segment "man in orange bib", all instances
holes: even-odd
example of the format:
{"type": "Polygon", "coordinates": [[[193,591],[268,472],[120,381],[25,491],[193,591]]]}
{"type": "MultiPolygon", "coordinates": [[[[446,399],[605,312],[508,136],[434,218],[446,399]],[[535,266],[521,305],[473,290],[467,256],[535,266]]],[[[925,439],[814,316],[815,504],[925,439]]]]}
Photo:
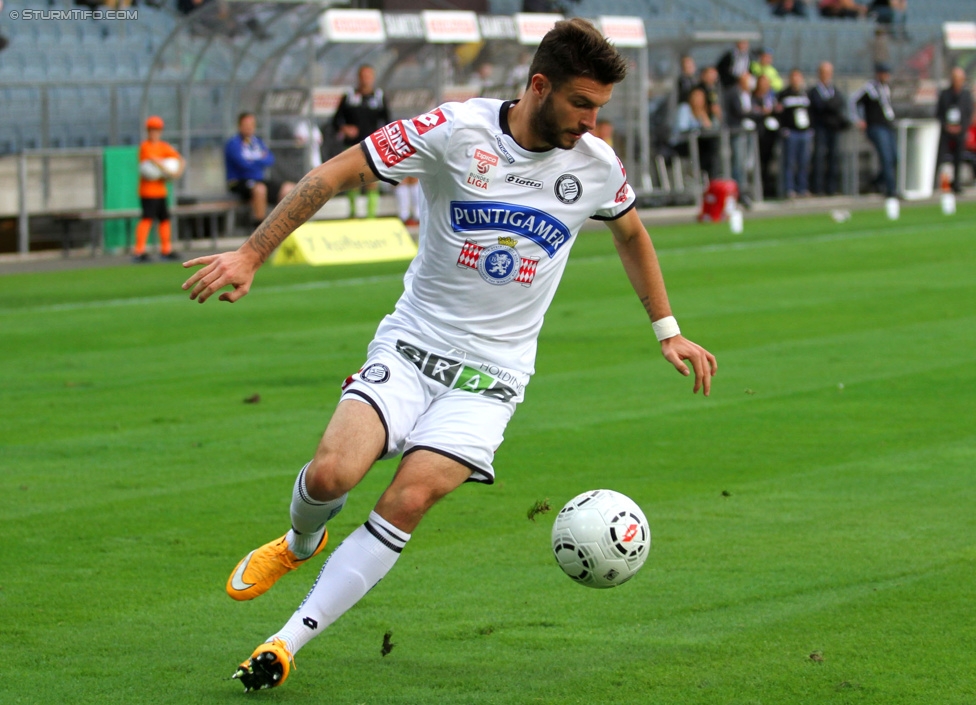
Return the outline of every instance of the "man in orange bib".
{"type": "Polygon", "coordinates": [[[147,138],[140,146],[139,156],[140,174],[139,189],[142,211],[142,217],[137,227],[134,262],[148,262],[150,258],[145,249],[153,220],[158,221],[158,229],[160,244],[160,255],[165,260],[177,260],[180,256],[172,250],[170,217],[167,202],[167,180],[179,178],[185,167],[185,162],[179,153],[168,143],[161,139],[164,122],[159,116],[150,116],[146,121],[147,138]],[[167,170],[164,160],[177,159],[179,168],[167,170]],[[152,176],[157,178],[147,178],[147,173],[152,176]],[[158,169],[152,169],[153,163],[158,169]],[[151,172],[158,171],[158,176],[151,172]]]}

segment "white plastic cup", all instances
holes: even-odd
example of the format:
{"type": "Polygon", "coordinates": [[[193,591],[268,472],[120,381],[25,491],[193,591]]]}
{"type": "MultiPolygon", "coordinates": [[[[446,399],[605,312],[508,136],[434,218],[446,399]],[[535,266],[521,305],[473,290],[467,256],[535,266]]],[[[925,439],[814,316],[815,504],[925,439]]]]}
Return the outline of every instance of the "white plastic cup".
{"type": "Polygon", "coordinates": [[[893,221],[899,219],[900,213],[900,204],[897,198],[892,197],[885,200],[885,211],[888,219],[893,221]]]}
{"type": "Polygon", "coordinates": [[[950,192],[941,194],[941,210],[944,215],[954,215],[956,212],[956,202],[955,195],[950,192]]]}
{"type": "Polygon", "coordinates": [[[741,234],[743,231],[744,222],[742,209],[735,208],[729,215],[729,221],[730,229],[733,234],[741,234]]]}

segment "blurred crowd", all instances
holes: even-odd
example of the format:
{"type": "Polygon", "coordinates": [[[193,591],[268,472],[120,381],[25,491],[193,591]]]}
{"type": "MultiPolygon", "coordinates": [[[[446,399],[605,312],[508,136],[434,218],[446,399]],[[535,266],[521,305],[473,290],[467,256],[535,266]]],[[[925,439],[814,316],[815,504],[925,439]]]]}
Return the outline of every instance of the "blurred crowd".
{"type": "MultiPolygon", "coordinates": [[[[840,187],[840,135],[853,128],[863,131],[877,153],[879,168],[870,188],[891,198],[896,195],[897,144],[895,122],[897,117],[891,95],[891,68],[886,62],[877,62],[873,77],[848,96],[835,85],[833,66],[827,61],[820,63],[816,77],[808,77],[795,68],[783,76],[775,65],[772,49],[753,49],[747,41],[740,41],[712,66],[697,67],[693,57],[684,55],[674,90],[676,107],[667,144],[658,146],[669,155],[695,159],[705,178],[721,175],[720,150],[723,131],[730,142],[731,178],[737,182],[741,199],[747,207],[751,202],[750,173],[758,181],[764,198],[791,198],[838,194],[840,187]]],[[[937,167],[947,161],[954,164],[953,189],[961,189],[961,163],[976,164],[976,129],[971,88],[967,87],[965,71],[958,67],[952,70],[950,86],[940,94],[937,115],[942,129],[937,167]]]]}

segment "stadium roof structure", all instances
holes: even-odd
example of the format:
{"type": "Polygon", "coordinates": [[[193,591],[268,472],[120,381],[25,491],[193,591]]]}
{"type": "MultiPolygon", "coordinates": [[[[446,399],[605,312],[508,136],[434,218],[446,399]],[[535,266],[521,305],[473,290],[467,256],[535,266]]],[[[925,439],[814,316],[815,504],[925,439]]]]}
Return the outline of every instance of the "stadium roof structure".
{"type": "MultiPolygon", "coordinates": [[[[526,78],[510,79],[518,62],[526,62],[533,48],[562,15],[550,14],[479,15],[466,11],[381,12],[377,10],[338,8],[319,3],[266,0],[247,2],[208,1],[182,19],[161,43],[144,83],[140,106],[142,118],[152,114],[165,118],[168,133],[180,141],[181,153],[190,155],[192,147],[219,142],[234,131],[237,115],[245,110],[257,113],[261,130],[269,130],[277,118],[314,118],[319,124],[333,111],[346,87],[354,82],[356,67],[367,62],[376,68],[378,84],[386,90],[395,118],[424,112],[440,102],[481,95],[516,97],[526,78]],[[487,56],[497,65],[496,84],[469,91],[472,69],[487,56]]],[[[647,80],[646,35],[642,18],[609,16],[593,19],[597,26],[631,58],[635,71],[615,93],[621,133],[633,129],[625,164],[637,175],[647,171],[650,160],[648,137],[643,127],[647,80]]]]}

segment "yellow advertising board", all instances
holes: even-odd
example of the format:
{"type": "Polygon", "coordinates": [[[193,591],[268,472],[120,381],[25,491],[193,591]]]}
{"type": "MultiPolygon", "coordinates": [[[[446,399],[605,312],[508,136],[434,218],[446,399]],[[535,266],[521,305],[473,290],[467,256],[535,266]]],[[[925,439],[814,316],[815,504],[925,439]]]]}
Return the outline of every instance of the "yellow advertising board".
{"type": "Polygon", "coordinates": [[[283,242],[276,252],[272,261],[276,265],[298,264],[327,265],[390,261],[412,259],[417,253],[417,246],[410,234],[398,218],[378,218],[335,221],[314,221],[303,224],[283,242]]]}

